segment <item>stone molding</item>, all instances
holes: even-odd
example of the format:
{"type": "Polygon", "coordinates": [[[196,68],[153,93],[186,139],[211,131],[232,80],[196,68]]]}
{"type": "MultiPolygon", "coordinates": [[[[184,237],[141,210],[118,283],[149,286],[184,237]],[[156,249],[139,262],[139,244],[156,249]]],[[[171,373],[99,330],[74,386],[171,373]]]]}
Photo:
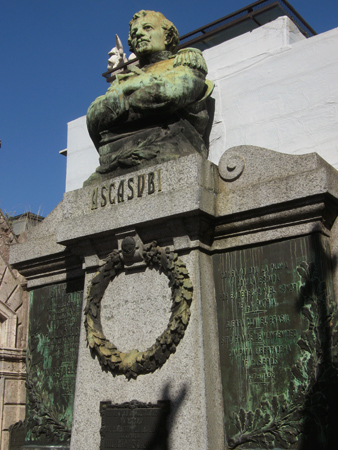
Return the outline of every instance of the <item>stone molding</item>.
{"type": "Polygon", "coordinates": [[[220,172],[226,167],[237,175],[232,179],[220,176],[217,200],[217,216],[215,230],[215,239],[211,250],[216,250],[234,247],[316,232],[329,236],[331,228],[337,216],[338,206],[337,171],[315,153],[300,155],[288,155],[252,146],[240,146],[227,150],[223,155],[220,162],[220,172]],[[240,166],[237,171],[236,163],[240,166]]]}
{"type": "Polygon", "coordinates": [[[12,348],[15,347],[16,339],[17,315],[4,303],[0,300],[0,320],[1,324],[0,339],[0,346],[12,348]]]}
{"type": "Polygon", "coordinates": [[[25,411],[25,390],[26,368],[26,350],[28,303],[28,294],[25,290],[26,282],[22,275],[9,264],[9,257],[10,247],[19,242],[12,230],[10,224],[0,209],[0,320],[1,324],[0,339],[0,442],[1,450],[7,450],[9,443],[9,426],[19,420],[24,419],[25,411]]]}
{"type": "Polygon", "coordinates": [[[221,158],[220,167],[224,166],[231,175],[221,178],[217,166],[197,155],[192,155],[112,179],[110,184],[106,182],[65,193],[64,199],[44,222],[29,233],[26,242],[11,247],[11,262],[27,279],[30,288],[75,277],[89,266],[96,267],[117,245],[117,234],[124,230],[136,230],[145,242],[156,240],[165,246],[169,239],[177,251],[196,248],[211,252],[240,245],[301,235],[317,231],[327,236],[336,217],[338,192],[336,180],[337,171],[316,154],[289,155],[257,147],[244,145],[227,150],[221,158]],[[149,173],[153,174],[154,192],[148,193],[146,183],[141,197],[136,196],[138,177],[143,177],[147,184],[149,173]],[[134,178],[134,197],[128,200],[127,186],[130,178],[134,178]],[[114,186],[114,203],[109,202],[109,186],[114,186]],[[117,197],[119,186],[124,192],[120,204],[117,197]],[[93,210],[93,198],[96,194],[95,188],[98,196],[93,210]],[[156,228],[152,226],[156,215],[156,228]],[[246,231],[250,228],[250,237],[246,231]],[[35,245],[37,238],[40,245],[35,245]]]}
{"type": "Polygon", "coordinates": [[[26,377],[26,350],[22,349],[12,348],[0,348],[0,377],[14,378],[25,379],[26,377]]]}

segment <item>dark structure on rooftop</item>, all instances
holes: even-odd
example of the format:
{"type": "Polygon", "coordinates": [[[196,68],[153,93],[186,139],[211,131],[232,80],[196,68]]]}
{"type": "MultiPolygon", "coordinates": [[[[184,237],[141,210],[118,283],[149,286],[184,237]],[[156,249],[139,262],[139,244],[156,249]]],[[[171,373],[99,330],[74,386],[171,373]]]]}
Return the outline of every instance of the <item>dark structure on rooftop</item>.
{"type": "MultiPolygon", "coordinates": [[[[221,18],[186,34],[180,37],[180,42],[179,49],[190,47],[194,47],[203,50],[253,30],[282,16],[288,16],[297,26],[304,36],[308,38],[317,34],[314,30],[298,13],[286,0],[260,0],[221,18]]],[[[109,83],[112,75],[116,70],[120,71],[136,61],[132,60],[124,64],[113,70],[102,73],[109,83]]]]}

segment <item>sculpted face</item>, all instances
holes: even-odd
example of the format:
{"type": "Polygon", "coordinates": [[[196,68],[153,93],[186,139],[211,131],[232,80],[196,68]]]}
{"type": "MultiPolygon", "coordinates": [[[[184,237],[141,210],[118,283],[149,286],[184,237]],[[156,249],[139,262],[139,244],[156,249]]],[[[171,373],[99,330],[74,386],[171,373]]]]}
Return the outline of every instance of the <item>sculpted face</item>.
{"type": "Polygon", "coordinates": [[[136,56],[139,57],[166,50],[166,31],[162,27],[162,20],[154,15],[148,14],[132,22],[130,30],[131,45],[136,56]]]}

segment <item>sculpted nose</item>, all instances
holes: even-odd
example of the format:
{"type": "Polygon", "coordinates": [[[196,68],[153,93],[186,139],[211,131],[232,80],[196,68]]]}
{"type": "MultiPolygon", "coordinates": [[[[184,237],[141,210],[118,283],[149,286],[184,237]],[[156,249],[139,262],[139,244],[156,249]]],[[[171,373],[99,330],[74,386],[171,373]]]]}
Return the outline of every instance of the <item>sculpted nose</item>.
{"type": "Polygon", "coordinates": [[[143,36],[144,34],[144,32],[142,28],[141,28],[137,30],[135,34],[136,34],[137,37],[143,36]]]}

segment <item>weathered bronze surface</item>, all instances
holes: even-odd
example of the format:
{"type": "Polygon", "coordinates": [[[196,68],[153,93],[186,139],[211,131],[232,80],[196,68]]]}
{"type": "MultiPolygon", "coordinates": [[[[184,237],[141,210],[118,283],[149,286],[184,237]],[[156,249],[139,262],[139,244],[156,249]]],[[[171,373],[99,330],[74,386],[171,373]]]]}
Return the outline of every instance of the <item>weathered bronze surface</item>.
{"type": "Polygon", "coordinates": [[[176,353],[176,348],[185,333],[190,317],[190,306],[193,296],[193,287],[186,266],[176,253],[171,252],[169,248],[162,249],[155,241],[143,247],[142,257],[147,267],[153,268],[167,275],[172,292],[172,313],[166,330],[157,338],[155,343],[145,351],[134,349],[127,353],[120,352],[116,346],[107,339],[103,333],[101,321],[101,303],[104,293],[110,282],[124,270],[124,263],[121,257],[122,251],[114,250],[108,257],[105,264],[100,268],[93,278],[89,286],[85,311],[85,324],[87,335],[87,341],[93,355],[96,355],[103,369],[111,371],[114,376],[124,374],[128,379],[135,378],[139,375],[152,373],[164,364],[172,353],[176,353]]]}
{"type": "Polygon", "coordinates": [[[102,419],[101,438],[100,450],[116,449],[125,450],[135,449],[162,450],[168,450],[168,439],[167,422],[170,410],[170,405],[169,401],[159,401],[157,404],[141,403],[134,400],[127,403],[114,405],[109,402],[100,402],[100,411],[102,419]]]}
{"type": "Polygon", "coordinates": [[[29,333],[27,355],[27,394],[26,425],[27,429],[26,444],[35,445],[53,445],[69,443],[72,422],[74,393],[80,329],[83,292],[83,279],[39,288],[31,292],[29,320],[29,333]]]}
{"type": "Polygon", "coordinates": [[[9,427],[9,450],[22,450],[25,441],[27,429],[26,430],[26,425],[25,421],[19,421],[9,427]]]}
{"type": "Polygon", "coordinates": [[[130,66],[125,73],[119,74],[108,89],[106,94],[97,98],[90,106],[87,113],[88,131],[100,156],[100,165],[92,176],[86,181],[85,185],[111,177],[110,173],[119,174],[132,171],[135,167],[152,165],[197,152],[207,157],[207,149],[202,138],[208,123],[208,115],[205,101],[211,94],[214,84],[206,80],[207,68],[203,55],[199,50],[192,48],[183,49],[177,52],[178,32],[174,25],[158,12],[142,10],[134,15],[130,24],[129,41],[130,49],[139,57],[139,67],[130,66]]]}
{"type": "Polygon", "coordinates": [[[337,409],[332,403],[332,396],[337,396],[337,371],[334,367],[337,362],[337,315],[330,271],[329,248],[314,235],[221,254],[213,256],[217,301],[219,338],[225,417],[225,427],[229,448],[248,449],[328,449],[334,444],[329,429],[337,418],[337,409]]]}

